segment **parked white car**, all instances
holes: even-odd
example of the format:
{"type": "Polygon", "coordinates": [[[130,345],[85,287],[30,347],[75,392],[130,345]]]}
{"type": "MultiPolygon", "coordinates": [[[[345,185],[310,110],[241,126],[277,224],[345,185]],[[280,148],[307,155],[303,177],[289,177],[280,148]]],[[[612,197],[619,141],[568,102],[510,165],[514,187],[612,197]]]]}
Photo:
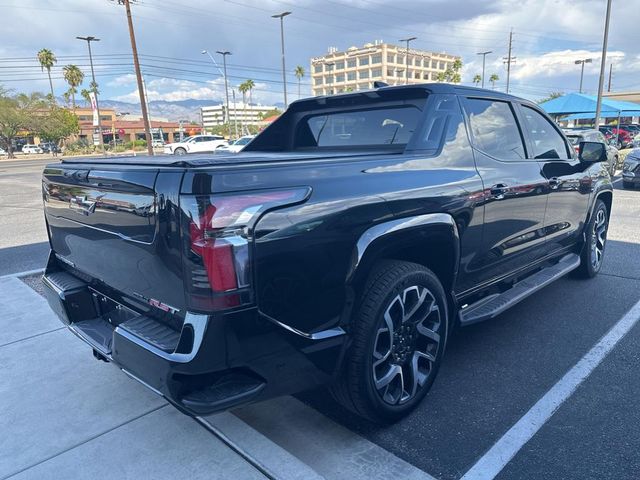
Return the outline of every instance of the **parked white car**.
{"type": "Polygon", "coordinates": [[[234,153],[238,153],[243,150],[245,146],[249,144],[255,137],[255,135],[247,135],[240,138],[231,143],[226,147],[221,147],[219,151],[234,153]]]}
{"type": "Polygon", "coordinates": [[[185,139],[184,141],[180,142],[165,144],[164,147],[164,153],[168,154],[183,155],[189,153],[197,153],[216,152],[219,148],[228,146],[228,142],[223,137],[214,135],[195,135],[185,139]]]}
{"type": "Polygon", "coordinates": [[[43,152],[42,148],[36,145],[32,144],[25,144],[22,148],[22,153],[29,154],[42,154],[43,152]]]}
{"type": "Polygon", "coordinates": [[[0,149],[0,155],[7,155],[7,153],[1,146],[0,149]]]}

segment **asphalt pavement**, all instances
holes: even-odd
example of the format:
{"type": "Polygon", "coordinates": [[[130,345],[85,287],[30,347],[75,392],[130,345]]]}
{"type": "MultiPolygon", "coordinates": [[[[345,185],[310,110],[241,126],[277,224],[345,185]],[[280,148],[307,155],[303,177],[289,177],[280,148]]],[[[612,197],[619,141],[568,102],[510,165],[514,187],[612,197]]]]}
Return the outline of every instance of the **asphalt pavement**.
{"type": "MultiPolygon", "coordinates": [[[[37,294],[17,278],[0,279],[0,384],[0,408],[3,433],[0,443],[0,478],[17,473],[17,478],[45,478],[61,471],[65,478],[78,478],[109,470],[111,478],[133,478],[149,467],[156,478],[168,478],[166,473],[199,478],[202,472],[216,472],[211,478],[407,478],[424,479],[493,478],[497,476],[477,467],[495,461],[490,454],[510,436],[549,398],[553,409],[503,463],[497,479],[640,479],[640,328],[627,313],[640,299],[640,190],[622,190],[618,180],[603,270],[593,281],[566,277],[532,296],[494,320],[464,328],[451,339],[443,365],[432,391],[413,414],[393,426],[381,427],[364,422],[338,406],[321,390],[258,404],[196,422],[183,417],[113,367],[92,360],[89,349],[63,329],[37,294]],[[555,394],[569,375],[593,353],[594,344],[602,362],[591,362],[588,370],[562,398],[555,394]],[[606,352],[597,346],[626,317],[628,329],[606,352]],[[23,302],[13,301],[12,288],[23,302]]],[[[39,176],[45,162],[0,162],[0,276],[44,266],[48,249],[41,208],[39,176]]]]}

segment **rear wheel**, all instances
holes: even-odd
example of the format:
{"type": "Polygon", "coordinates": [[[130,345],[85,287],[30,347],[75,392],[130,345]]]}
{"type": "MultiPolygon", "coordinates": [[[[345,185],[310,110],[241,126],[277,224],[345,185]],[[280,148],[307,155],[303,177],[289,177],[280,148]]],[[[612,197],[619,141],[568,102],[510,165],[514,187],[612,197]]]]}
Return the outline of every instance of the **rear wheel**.
{"type": "Polygon", "coordinates": [[[384,423],[396,421],[406,415],[418,405],[431,387],[440,365],[447,337],[447,302],[443,288],[437,277],[429,270],[421,265],[400,261],[384,261],[379,264],[370,275],[360,300],[360,308],[353,324],[352,337],[353,343],[346,357],[343,373],[332,390],[335,398],[353,412],[375,422],[384,423]]]}
{"type": "Polygon", "coordinates": [[[586,278],[593,278],[601,269],[604,256],[608,226],[608,210],[606,204],[598,198],[593,213],[586,227],[586,237],[581,256],[581,262],[580,266],[577,270],[577,274],[581,277],[586,278]]]}

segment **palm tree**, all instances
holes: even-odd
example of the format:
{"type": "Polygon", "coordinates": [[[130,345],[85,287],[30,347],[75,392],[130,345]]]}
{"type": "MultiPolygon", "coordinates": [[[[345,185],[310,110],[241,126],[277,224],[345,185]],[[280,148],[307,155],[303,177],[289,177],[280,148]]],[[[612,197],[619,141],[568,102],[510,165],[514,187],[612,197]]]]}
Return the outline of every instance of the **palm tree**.
{"type": "Polygon", "coordinates": [[[492,88],[495,89],[495,82],[499,81],[499,76],[495,73],[490,76],[489,80],[492,84],[492,88]]]}
{"type": "Polygon", "coordinates": [[[255,86],[255,82],[251,79],[247,79],[245,83],[246,83],[248,89],[249,99],[249,104],[253,103],[252,102],[252,91],[255,86]]]}
{"type": "Polygon", "coordinates": [[[480,74],[476,74],[473,78],[473,82],[476,86],[479,85],[482,80],[482,78],[480,74]]]}
{"type": "Polygon", "coordinates": [[[65,80],[70,86],[68,92],[71,96],[73,110],[75,111],[76,107],[75,100],[75,94],[77,93],[77,89],[82,83],[84,79],[84,73],[75,65],[66,65],[63,69],[63,75],[65,80]]]}
{"type": "Polygon", "coordinates": [[[53,88],[51,76],[51,69],[57,61],[57,59],[54,53],[48,49],[42,48],[37,54],[37,59],[41,66],[41,71],[47,70],[48,77],[50,85],[50,91],[52,99],[52,102],[55,102],[55,98],[53,88]]]}
{"type": "Polygon", "coordinates": [[[300,99],[301,95],[301,80],[305,75],[305,71],[304,67],[300,66],[297,66],[294,71],[294,73],[298,81],[298,96],[300,99]]]}
{"type": "Polygon", "coordinates": [[[436,81],[438,82],[442,82],[446,81],[447,77],[447,73],[442,71],[436,74],[436,81]]]}
{"type": "Polygon", "coordinates": [[[91,105],[90,90],[84,89],[82,89],[80,93],[83,98],[88,106],[90,106],[91,105]]]}
{"type": "Polygon", "coordinates": [[[246,95],[249,90],[248,81],[245,81],[238,86],[238,90],[242,93],[243,103],[243,122],[241,126],[241,130],[245,128],[244,123],[245,118],[246,120],[246,95]]]}

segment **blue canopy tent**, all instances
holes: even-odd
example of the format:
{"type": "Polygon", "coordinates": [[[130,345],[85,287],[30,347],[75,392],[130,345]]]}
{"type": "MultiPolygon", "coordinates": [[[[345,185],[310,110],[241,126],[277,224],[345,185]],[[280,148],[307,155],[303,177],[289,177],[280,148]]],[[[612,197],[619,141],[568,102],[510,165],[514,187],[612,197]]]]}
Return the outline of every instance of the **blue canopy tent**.
{"type": "MultiPolygon", "coordinates": [[[[557,118],[562,116],[564,120],[589,119],[595,119],[595,115],[597,104],[597,97],[593,95],[589,95],[577,93],[572,93],[545,102],[539,105],[549,114],[557,118]]],[[[608,118],[631,117],[640,116],[640,104],[631,102],[619,101],[610,99],[603,97],[601,107],[601,118],[608,118]]]]}

